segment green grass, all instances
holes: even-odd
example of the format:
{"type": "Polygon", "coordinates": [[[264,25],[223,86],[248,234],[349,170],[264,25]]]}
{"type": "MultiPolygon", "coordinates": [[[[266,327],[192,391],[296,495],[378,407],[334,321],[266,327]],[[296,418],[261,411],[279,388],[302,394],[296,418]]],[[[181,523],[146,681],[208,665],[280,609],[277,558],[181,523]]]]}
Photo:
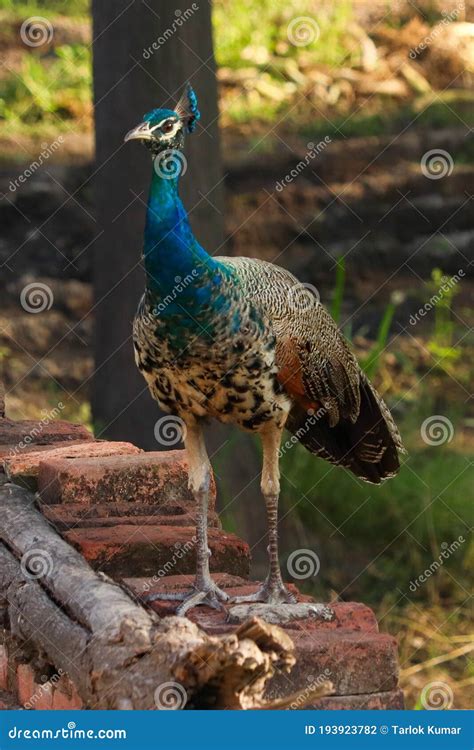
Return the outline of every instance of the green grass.
{"type": "MultiPolygon", "coordinates": [[[[304,60],[304,66],[326,70],[343,65],[349,67],[359,65],[359,46],[348,31],[353,20],[353,0],[317,3],[313,0],[259,0],[250,4],[245,0],[216,0],[213,11],[215,48],[218,64],[235,69],[252,67],[260,69],[259,80],[276,89],[289,85],[285,66],[304,60]],[[289,31],[297,18],[315,35],[313,41],[303,47],[290,42],[289,31]]],[[[375,97],[370,106],[354,114],[336,107],[324,117],[319,115],[308,102],[300,100],[300,91],[283,99],[243,90],[241,95],[224,100],[223,108],[228,121],[236,125],[258,122],[266,126],[281,121],[281,129],[290,129],[310,139],[328,135],[334,138],[391,134],[401,131],[414,120],[417,127],[439,128],[464,122],[474,126],[474,112],[471,95],[465,91],[450,91],[443,94],[442,101],[418,99],[404,105],[384,97],[375,97]]],[[[70,120],[76,120],[79,131],[86,128],[81,116],[91,103],[91,53],[80,44],[57,48],[53,54],[44,55],[40,49],[24,51],[20,73],[11,73],[4,81],[5,92],[0,102],[0,116],[4,121],[2,128],[5,134],[48,140],[56,133],[70,129],[70,120]]],[[[87,19],[90,9],[88,0],[0,0],[0,19],[19,20],[35,15],[44,15],[49,19],[61,14],[74,18],[87,19]]]]}
{"type": "MultiPolygon", "coordinates": [[[[413,593],[408,586],[438,557],[444,543],[450,544],[461,535],[467,540],[469,536],[467,525],[472,519],[470,500],[472,483],[468,469],[470,456],[454,450],[451,445],[427,446],[421,441],[419,431],[424,417],[435,413],[434,408],[427,405],[416,418],[402,425],[401,431],[410,451],[397,477],[379,486],[370,485],[357,480],[347,472],[315,458],[298,445],[290,449],[282,458],[282,514],[287,510],[296,514],[307,539],[319,540],[324,553],[319,579],[312,587],[320,593],[332,588],[339,590],[351,584],[345,596],[357,596],[368,602],[378,602],[387,590],[403,592],[414,600],[440,596],[455,601],[466,598],[456,581],[467,588],[473,550],[467,541],[446,561],[435,576],[413,593]],[[350,583],[367,564],[367,569],[356,582],[350,583]],[[351,571],[346,565],[346,556],[355,562],[351,571]]],[[[459,420],[453,414],[452,421],[456,428],[459,420]]]]}
{"type": "Polygon", "coordinates": [[[249,4],[246,0],[218,0],[214,6],[214,20],[216,44],[216,57],[219,65],[238,68],[244,65],[252,65],[252,52],[245,52],[249,47],[253,49],[263,48],[272,54],[276,52],[281,56],[295,57],[302,48],[309,55],[312,62],[328,65],[337,65],[344,57],[354,61],[359,52],[349,52],[346,45],[347,27],[353,17],[351,0],[341,0],[337,3],[316,3],[312,0],[259,0],[249,4]],[[310,29],[316,29],[313,42],[303,47],[295,46],[289,39],[289,26],[294,19],[304,19],[310,29]]]}
{"type": "Polygon", "coordinates": [[[9,16],[17,18],[27,18],[34,15],[44,15],[49,18],[56,15],[63,15],[73,17],[84,17],[88,15],[90,11],[90,0],[0,0],[0,11],[5,11],[9,16]]]}
{"type": "Polygon", "coordinates": [[[71,127],[70,121],[86,116],[90,104],[91,70],[91,51],[83,45],[64,45],[56,48],[54,57],[44,60],[33,54],[24,54],[20,75],[12,74],[6,79],[3,94],[0,100],[0,116],[5,119],[4,132],[15,134],[27,133],[34,129],[36,133],[48,133],[53,125],[54,132],[58,133],[71,127]]]}

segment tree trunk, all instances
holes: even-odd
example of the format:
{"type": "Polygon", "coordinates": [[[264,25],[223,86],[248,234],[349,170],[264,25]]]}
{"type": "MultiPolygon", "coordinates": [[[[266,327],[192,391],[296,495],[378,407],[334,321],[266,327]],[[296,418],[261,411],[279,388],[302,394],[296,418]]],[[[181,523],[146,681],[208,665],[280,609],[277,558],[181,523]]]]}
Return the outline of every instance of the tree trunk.
{"type": "Polygon", "coordinates": [[[181,182],[183,199],[196,235],[210,253],[218,248],[223,239],[222,193],[217,120],[217,93],[212,46],[209,3],[193,4],[182,13],[171,0],[150,0],[146,3],[132,3],[128,0],[116,0],[112,3],[93,0],[95,126],[96,130],[96,169],[94,177],[97,209],[97,233],[102,232],[94,244],[95,330],[95,368],[92,403],[97,434],[102,437],[130,440],[141,447],[158,450],[153,428],[160,414],[134,364],[131,336],[132,319],[145,284],[141,260],[142,240],[149,181],[152,167],[149,154],[137,144],[122,144],[125,133],[140,121],[144,113],[156,107],[175,105],[188,79],[196,90],[202,115],[201,125],[186,143],[187,172],[181,182]]]}
{"type": "MultiPolygon", "coordinates": [[[[263,697],[266,686],[276,669],[287,671],[294,665],[293,642],[283,630],[254,618],[243,624],[233,633],[222,636],[209,636],[186,618],[168,617],[161,620],[132,600],[126,591],[105,576],[94,572],[78,552],[59,536],[35,507],[35,497],[29,491],[7,482],[0,489],[0,614],[4,614],[13,635],[46,654],[54,666],[68,673],[87,707],[99,709],[152,709],[173,707],[237,709],[283,707],[295,701],[295,694],[274,703],[265,702],[263,697]]],[[[304,690],[307,701],[330,691],[331,685],[317,687],[317,692],[304,690]]]]}

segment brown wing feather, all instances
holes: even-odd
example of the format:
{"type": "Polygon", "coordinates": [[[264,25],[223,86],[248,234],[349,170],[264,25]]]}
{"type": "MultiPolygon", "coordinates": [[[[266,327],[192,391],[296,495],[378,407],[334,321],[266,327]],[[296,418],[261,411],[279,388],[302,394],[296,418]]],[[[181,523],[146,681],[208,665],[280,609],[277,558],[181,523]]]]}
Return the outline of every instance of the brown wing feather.
{"type": "Polygon", "coordinates": [[[276,360],[279,367],[278,379],[294,403],[287,422],[287,427],[307,449],[333,463],[344,466],[361,478],[376,483],[397,473],[399,466],[398,451],[404,451],[398,430],[386,405],[365,376],[337,326],[323,306],[314,297],[314,303],[308,305],[308,294],[298,294],[298,288],[305,290],[295,277],[287,271],[269,263],[247,258],[221,258],[237,272],[247,294],[251,295],[271,321],[277,339],[276,360]]]}

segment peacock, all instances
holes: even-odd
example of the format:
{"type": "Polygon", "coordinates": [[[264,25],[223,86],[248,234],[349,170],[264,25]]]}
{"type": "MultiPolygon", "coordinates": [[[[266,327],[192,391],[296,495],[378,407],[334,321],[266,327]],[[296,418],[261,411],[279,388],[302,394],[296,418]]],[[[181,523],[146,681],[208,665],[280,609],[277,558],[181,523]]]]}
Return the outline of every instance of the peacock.
{"type": "Polygon", "coordinates": [[[280,488],[279,460],[284,429],[288,429],[311,453],[350,471],[363,480],[377,484],[399,472],[399,453],[404,451],[400,435],[387,406],[366,377],[337,326],[317,297],[288,271],[264,260],[242,257],[212,257],[196,240],[178,190],[185,136],[194,132],[200,118],[196,94],[189,83],[174,110],[155,108],[124,139],[142,141],[152,155],[154,164],[146,217],[143,252],[146,286],[133,323],[134,358],[160,408],[181,420],[189,470],[189,485],[196,502],[196,575],[191,592],[153,596],[181,600],[175,614],[182,616],[192,607],[203,604],[221,609],[229,597],[210,577],[207,523],[211,470],[202,428],[209,417],[259,435],[263,454],[261,488],[267,512],[269,573],[256,594],[231,600],[265,602],[274,605],[294,603],[295,598],[282,581],[278,549],[278,503],[280,488]]]}

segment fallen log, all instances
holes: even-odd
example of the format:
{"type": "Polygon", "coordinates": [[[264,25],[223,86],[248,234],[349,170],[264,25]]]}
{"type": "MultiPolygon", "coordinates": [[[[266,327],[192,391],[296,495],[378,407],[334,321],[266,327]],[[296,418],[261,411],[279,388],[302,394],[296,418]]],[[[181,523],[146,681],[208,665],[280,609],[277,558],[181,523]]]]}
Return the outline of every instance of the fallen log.
{"type": "MultiPolygon", "coordinates": [[[[54,666],[68,672],[87,708],[100,709],[226,708],[241,709],[273,707],[262,699],[265,688],[276,669],[287,671],[294,665],[293,642],[283,630],[255,618],[239,627],[234,633],[223,636],[210,636],[186,618],[169,617],[161,619],[135,602],[123,588],[104,575],[94,572],[79,553],[62,539],[36,508],[34,494],[9,482],[0,487],[0,600],[13,634],[45,654],[54,666]]],[[[331,685],[318,687],[319,693],[329,694],[331,685]]],[[[295,700],[294,695],[288,697],[288,704],[295,700]]],[[[279,700],[279,709],[286,702],[279,700]]]]}

